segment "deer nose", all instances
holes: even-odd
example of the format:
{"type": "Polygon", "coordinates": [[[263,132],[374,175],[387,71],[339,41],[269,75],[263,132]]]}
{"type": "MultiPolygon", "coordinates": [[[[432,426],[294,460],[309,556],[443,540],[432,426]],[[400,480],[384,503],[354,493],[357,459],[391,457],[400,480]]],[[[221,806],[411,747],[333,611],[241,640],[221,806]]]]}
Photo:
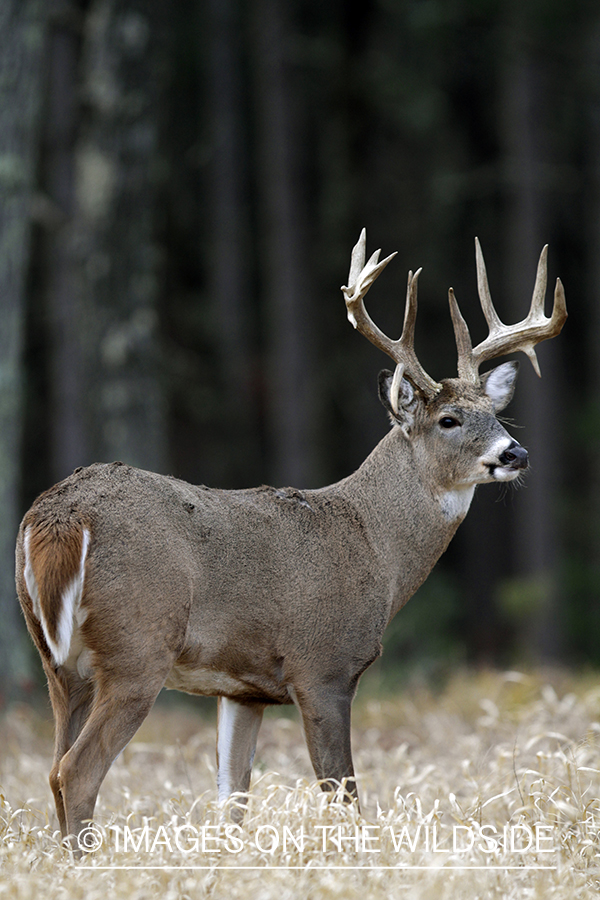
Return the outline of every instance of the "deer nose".
{"type": "Polygon", "coordinates": [[[526,449],[516,442],[514,442],[500,455],[499,460],[502,465],[515,469],[526,469],[528,466],[528,453],[526,449]]]}

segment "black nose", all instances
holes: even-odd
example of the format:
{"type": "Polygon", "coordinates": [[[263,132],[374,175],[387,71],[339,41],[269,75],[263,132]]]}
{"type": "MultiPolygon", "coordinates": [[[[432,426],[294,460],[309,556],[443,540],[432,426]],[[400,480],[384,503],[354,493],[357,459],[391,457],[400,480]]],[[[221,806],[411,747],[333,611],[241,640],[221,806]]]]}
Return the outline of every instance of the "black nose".
{"type": "Polygon", "coordinates": [[[499,460],[502,465],[515,469],[526,469],[528,466],[528,454],[525,448],[515,442],[500,455],[499,460]]]}

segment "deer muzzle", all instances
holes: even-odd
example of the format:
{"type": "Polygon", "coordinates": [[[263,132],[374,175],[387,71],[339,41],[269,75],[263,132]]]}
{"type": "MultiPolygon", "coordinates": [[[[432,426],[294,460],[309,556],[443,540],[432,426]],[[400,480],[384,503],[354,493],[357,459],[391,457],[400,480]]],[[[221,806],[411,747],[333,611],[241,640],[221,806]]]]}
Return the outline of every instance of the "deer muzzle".
{"type": "Polygon", "coordinates": [[[504,450],[499,459],[501,465],[511,469],[526,469],[528,466],[528,454],[527,450],[515,441],[504,450]]]}

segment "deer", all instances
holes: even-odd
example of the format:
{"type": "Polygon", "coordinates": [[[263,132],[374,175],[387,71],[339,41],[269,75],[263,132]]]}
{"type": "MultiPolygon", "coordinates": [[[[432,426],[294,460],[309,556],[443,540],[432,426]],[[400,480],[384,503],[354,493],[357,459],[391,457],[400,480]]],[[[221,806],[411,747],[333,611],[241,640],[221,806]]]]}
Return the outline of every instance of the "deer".
{"type": "Polygon", "coordinates": [[[81,468],[37,498],[22,520],[16,546],[16,586],[27,627],[42,659],[55,721],[54,757],[49,779],[62,836],[78,855],[77,837],[92,820],[99,789],[113,761],[136,733],[163,687],[217,698],[217,784],[219,805],[235,794],[243,817],[262,713],[269,704],[297,705],[311,762],[321,787],[359,803],[351,749],[351,707],[360,676],[382,653],[382,636],[389,622],[423,583],[468,512],[477,485],[518,480],[528,466],[528,454],[496,417],[512,398],[519,363],[508,360],[480,376],[478,367],[492,359],[522,350],[540,375],[535,345],[560,333],[567,316],[563,285],[557,279],[551,316],[546,317],[547,246],[541,252],[529,314],[517,325],[504,325],[493,306],[481,247],[476,239],[477,291],[490,334],[474,348],[452,288],[448,300],[458,354],[458,377],[435,382],[419,363],[414,347],[419,270],[408,275],[403,331],[398,341],[388,338],[371,319],[363,303],[366,293],[396,253],[379,261],[379,249],[366,261],[366,234],[364,230],[352,252],[348,285],[341,287],[352,326],[391,358],[396,367],[379,374],[379,396],[390,418],[390,429],[355,472],[330,486],[308,490],[268,487],[229,491],[196,485],[117,462],[81,468]]]}

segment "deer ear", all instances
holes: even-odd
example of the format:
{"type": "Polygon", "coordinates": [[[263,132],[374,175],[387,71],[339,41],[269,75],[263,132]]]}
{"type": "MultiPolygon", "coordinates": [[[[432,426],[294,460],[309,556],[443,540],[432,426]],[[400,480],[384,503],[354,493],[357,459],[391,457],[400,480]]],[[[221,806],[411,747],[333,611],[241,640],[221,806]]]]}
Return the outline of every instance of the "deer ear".
{"type": "Polygon", "coordinates": [[[516,360],[501,364],[484,375],[481,380],[484,393],[493,401],[495,412],[499,412],[506,407],[512,398],[515,387],[519,364],[516,360]]]}
{"type": "Polygon", "coordinates": [[[399,424],[407,438],[409,436],[414,424],[414,414],[417,402],[415,391],[410,382],[403,376],[404,366],[400,363],[393,374],[388,370],[382,370],[379,374],[379,397],[394,423],[399,424]]]}

